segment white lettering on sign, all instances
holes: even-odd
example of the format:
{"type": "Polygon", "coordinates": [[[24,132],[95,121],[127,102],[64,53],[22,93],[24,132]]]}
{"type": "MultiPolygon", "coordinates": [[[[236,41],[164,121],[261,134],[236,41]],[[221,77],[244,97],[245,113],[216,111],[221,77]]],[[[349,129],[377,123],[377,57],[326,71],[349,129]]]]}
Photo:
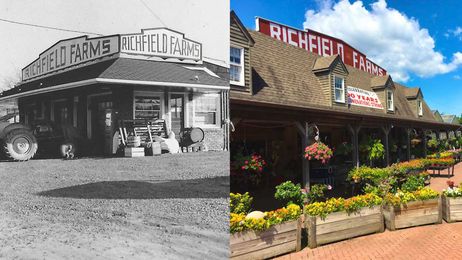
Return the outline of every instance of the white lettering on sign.
{"type": "Polygon", "coordinates": [[[383,109],[383,106],[380,101],[376,93],[374,92],[368,91],[361,89],[349,86],[347,86],[347,89],[348,103],[352,105],[366,107],[378,109],[383,109]]]}
{"type": "Polygon", "coordinates": [[[368,59],[366,56],[343,41],[339,39],[311,30],[304,31],[266,20],[261,18],[257,18],[258,31],[271,37],[289,44],[323,56],[339,55],[344,63],[374,75],[381,76],[386,75],[386,70],[385,70],[368,59]]]}
{"type": "Polygon", "coordinates": [[[22,80],[24,81],[33,78],[72,66],[106,56],[114,54],[119,52],[119,37],[118,35],[95,38],[89,38],[85,36],[60,41],[39,55],[39,58],[37,59],[22,70],[22,80]]]}
{"type": "Polygon", "coordinates": [[[198,61],[202,59],[202,46],[200,43],[184,38],[184,34],[165,28],[161,28],[159,29],[144,29],[138,34],[131,34],[121,35],[121,53],[135,54],[153,56],[157,56],[163,58],[167,58],[188,59],[198,61]]]}

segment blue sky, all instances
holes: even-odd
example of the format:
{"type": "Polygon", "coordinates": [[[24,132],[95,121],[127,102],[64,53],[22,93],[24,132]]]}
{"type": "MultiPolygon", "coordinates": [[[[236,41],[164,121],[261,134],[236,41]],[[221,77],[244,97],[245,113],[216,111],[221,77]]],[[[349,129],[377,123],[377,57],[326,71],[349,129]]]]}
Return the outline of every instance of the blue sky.
{"type": "Polygon", "coordinates": [[[235,11],[247,28],[255,29],[255,15],[302,29],[306,27],[341,38],[364,53],[370,58],[389,71],[394,80],[410,87],[421,87],[426,101],[432,109],[437,109],[444,114],[455,114],[459,116],[462,112],[462,16],[460,12],[462,8],[462,1],[451,0],[445,1],[429,0],[423,1],[399,0],[365,0],[358,4],[353,0],[331,1],[293,0],[289,1],[261,0],[231,0],[231,9],[235,11]],[[366,29],[359,34],[357,28],[351,24],[364,24],[366,29]],[[384,29],[379,32],[373,31],[374,25],[384,29]]]}

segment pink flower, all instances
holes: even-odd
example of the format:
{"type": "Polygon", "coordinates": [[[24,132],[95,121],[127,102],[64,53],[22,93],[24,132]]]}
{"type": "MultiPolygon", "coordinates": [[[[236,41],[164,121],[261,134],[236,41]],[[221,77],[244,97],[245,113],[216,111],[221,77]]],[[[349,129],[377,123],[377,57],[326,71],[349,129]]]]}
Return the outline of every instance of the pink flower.
{"type": "Polygon", "coordinates": [[[330,190],[332,190],[332,186],[331,185],[327,185],[327,189],[330,190]]]}

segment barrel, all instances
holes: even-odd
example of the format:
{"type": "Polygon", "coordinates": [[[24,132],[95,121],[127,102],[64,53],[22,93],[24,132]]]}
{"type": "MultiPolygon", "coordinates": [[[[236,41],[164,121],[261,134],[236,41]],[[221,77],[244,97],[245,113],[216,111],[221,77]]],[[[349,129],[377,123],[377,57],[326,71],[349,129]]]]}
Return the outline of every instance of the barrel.
{"type": "Polygon", "coordinates": [[[141,146],[141,140],[140,136],[128,136],[127,139],[127,146],[130,147],[137,147],[141,146]]]}
{"type": "Polygon", "coordinates": [[[193,128],[188,128],[184,129],[182,137],[184,142],[189,143],[195,143],[203,141],[204,137],[204,131],[200,128],[195,127],[193,128]]]}

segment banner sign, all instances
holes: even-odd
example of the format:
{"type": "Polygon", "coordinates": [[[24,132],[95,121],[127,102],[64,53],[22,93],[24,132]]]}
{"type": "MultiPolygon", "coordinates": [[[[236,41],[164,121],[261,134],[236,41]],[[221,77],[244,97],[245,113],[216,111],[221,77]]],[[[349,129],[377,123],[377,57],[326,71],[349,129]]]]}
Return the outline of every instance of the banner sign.
{"type": "Polygon", "coordinates": [[[198,61],[202,59],[202,46],[200,43],[184,38],[184,34],[165,28],[159,28],[157,29],[144,29],[140,32],[142,33],[121,35],[121,53],[136,54],[152,56],[157,56],[163,58],[190,59],[191,60],[198,61]]]}
{"type": "Polygon", "coordinates": [[[257,31],[276,39],[322,56],[329,56],[339,54],[344,63],[356,68],[377,76],[382,76],[387,74],[386,70],[369,60],[366,56],[343,41],[339,39],[311,30],[300,30],[264,19],[260,18],[256,18],[257,31]]]}
{"type": "Polygon", "coordinates": [[[72,66],[114,54],[119,52],[119,35],[112,35],[114,36],[109,36],[94,38],[89,38],[86,36],[68,39],[60,41],[40,54],[38,58],[22,70],[22,80],[24,81],[33,78],[72,66]]]}
{"type": "Polygon", "coordinates": [[[347,86],[347,89],[348,103],[352,105],[366,107],[378,109],[384,109],[376,93],[374,92],[368,91],[361,89],[349,86],[347,86]]]}

